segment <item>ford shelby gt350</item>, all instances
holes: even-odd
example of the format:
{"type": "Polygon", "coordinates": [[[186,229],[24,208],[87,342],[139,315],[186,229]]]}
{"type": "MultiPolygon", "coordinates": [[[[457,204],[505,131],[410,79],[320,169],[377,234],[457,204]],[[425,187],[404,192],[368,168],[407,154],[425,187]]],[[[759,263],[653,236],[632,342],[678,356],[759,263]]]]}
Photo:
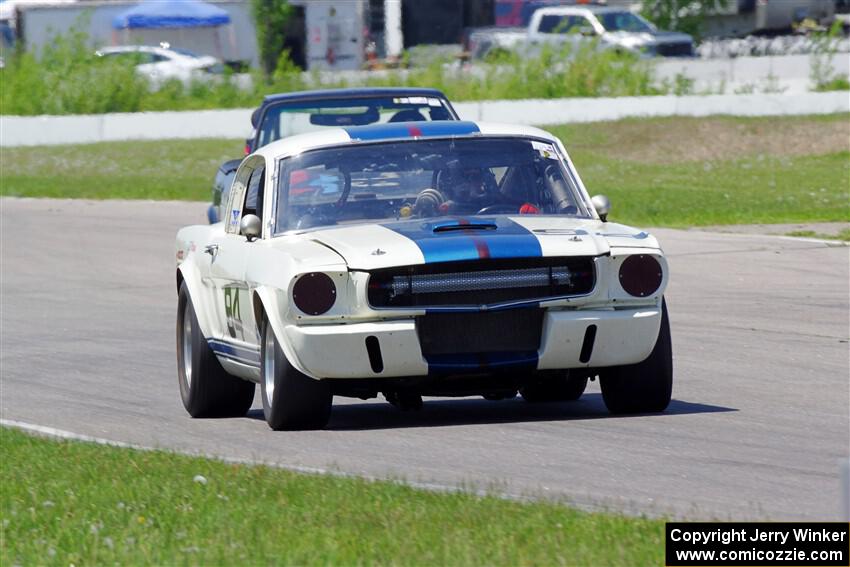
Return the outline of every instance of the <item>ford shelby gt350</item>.
{"type": "Polygon", "coordinates": [[[673,375],[670,333],[664,294],[670,273],[658,240],[644,231],[607,221],[607,198],[590,197],[560,140],[536,128],[455,121],[348,126],[295,136],[266,145],[244,159],[236,172],[222,223],[182,228],[176,239],[178,307],[176,334],[179,384],[183,404],[192,417],[245,415],[259,383],[264,416],[273,429],[323,428],[329,421],[333,395],[371,398],[380,395],[402,408],[419,407],[423,396],[522,397],[531,402],[575,400],[582,395],[589,378],[599,377],[605,405],[613,413],[664,411],[670,401],[673,375]]]}

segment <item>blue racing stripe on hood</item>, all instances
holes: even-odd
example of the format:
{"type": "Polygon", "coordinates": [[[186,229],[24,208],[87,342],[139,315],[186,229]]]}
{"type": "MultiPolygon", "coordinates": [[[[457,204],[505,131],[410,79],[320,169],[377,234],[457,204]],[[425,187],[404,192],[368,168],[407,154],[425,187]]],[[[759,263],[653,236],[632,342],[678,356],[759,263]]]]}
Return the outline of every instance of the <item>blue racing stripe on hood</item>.
{"type": "Polygon", "coordinates": [[[410,239],[419,247],[426,263],[450,262],[494,258],[492,259],[542,257],[542,252],[538,237],[525,228],[507,218],[502,217],[488,218],[474,217],[474,220],[459,218],[442,218],[438,220],[418,221],[407,221],[381,224],[386,227],[410,239]],[[463,230],[462,226],[479,223],[495,228],[463,230]],[[449,231],[435,230],[448,226],[459,228],[449,231]]]}
{"type": "Polygon", "coordinates": [[[480,132],[478,127],[474,122],[458,121],[432,121],[428,122],[403,122],[378,124],[365,126],[344,128],[352,140],[370,141],[417,137],[443,137],[469,135],[480,132]]]}

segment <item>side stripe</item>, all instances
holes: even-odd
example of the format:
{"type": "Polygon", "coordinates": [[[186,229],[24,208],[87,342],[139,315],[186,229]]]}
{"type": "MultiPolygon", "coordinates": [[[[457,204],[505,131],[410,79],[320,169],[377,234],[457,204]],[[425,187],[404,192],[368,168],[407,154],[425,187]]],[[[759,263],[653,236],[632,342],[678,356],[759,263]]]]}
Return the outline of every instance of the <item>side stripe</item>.
{"type": "Polygon", "coordinates": [[[260,365],[260,353],[259,349],[254,349],[235,345],[215,339],[209,339],[208,343],[211,349],[218,355],[249,365],[259,367],[260,365]]]}
{"type": "MultiPolygon", "coordinates": [[[[542,250],[537,236],[527,229],[505,217],[497,217],[492,219],[488,218],[486,223],[495,225],[494,229],[480,229],[440,231],[434,229],[447,226],[446,219],[439,221],[407,221],[381,224],[386,228],[390,229],[412,240],[420,248],[426,263],[450,262],[492,258],[496,259],[511,258],[542,257],[542,250]]],[[[467,218],[451,219],[453,225],[460,227],[471,223],[467,218]]]]}

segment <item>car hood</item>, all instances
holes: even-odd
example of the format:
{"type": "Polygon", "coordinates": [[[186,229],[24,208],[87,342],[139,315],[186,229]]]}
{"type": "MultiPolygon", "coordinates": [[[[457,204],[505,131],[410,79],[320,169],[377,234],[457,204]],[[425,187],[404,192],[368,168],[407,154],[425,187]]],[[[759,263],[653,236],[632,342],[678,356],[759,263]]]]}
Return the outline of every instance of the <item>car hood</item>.
{"type": "Polygon", "coordinates": [[[654,237],[637,229],[618,224],[564,217],[527,215],[515,217],[498,216],[488,217],[424,219],[322,228],[302,233],[303,237],[332,249],[343,258],[351,270],[371,270],[399,266],[446,262],[498,259],[573,256],[596,256],[608,254],[612,247],[659,248],[654,237]]]}

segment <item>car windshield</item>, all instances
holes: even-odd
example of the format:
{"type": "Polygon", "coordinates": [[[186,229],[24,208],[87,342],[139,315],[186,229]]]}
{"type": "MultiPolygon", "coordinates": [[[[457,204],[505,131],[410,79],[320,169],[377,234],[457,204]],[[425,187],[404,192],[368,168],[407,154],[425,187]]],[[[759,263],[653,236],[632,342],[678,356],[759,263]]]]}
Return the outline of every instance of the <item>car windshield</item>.
{"type": "Polygon", "coordinates": [[[646,32],[653,32],[652,26],[647,22],[633,13],[626,11],[620,12],[608,12],[596,14],[606,31],[646,32]]]}
{"type": "Polygon", "coordinates": [[[331,127],[343,127],[367,125],[376,123],[451,120],[452,116],[444,100],[438,97],[422,96],[390,97],[368,97],[352,99],[335,99],[299,102],[286,102],[270,106],[263,115],[258,134],[258,148],[284,137],[331,127]]]}
{"type": "Polygon", "coordinates": [[[351,145],[309,151],[280,160],[274,233],[340,224],[423,218],[504,214],[558,214],[590,219],[589,210],[576,187],[575,178],[555,146],[549,142],[523,137],[504,138],[432,139],[351,145]]]}

